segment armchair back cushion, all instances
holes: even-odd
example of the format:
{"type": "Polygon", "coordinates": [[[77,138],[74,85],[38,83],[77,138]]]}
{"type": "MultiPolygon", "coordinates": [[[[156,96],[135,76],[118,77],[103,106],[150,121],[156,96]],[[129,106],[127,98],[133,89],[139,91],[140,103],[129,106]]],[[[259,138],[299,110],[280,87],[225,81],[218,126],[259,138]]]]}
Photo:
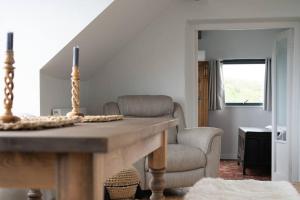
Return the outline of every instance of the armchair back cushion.
{"type": "MultiPolygon", "coordinates": [[[[125,95],[127,96],[122,96],[118,97],[118,101],[117,101],[120,112],[122,115],[132,117],[162,117],[166,116],[173,117],[174,104],[172,98],[168,96],[160,95],[125,95]]],[[[171,144],[177,143],[177,131],[175,127],[173,127],[168,129],[168,143],[171,144]]]]}
{"type": "MultiPolygon", "coordinates": [[[[166,116],[173,117],[174,107],[174,103],[171,97],[162,95],[127,95],[118,97],[117,103],[113,102],[109,102],[103,105],[103,112],[105,115],[116,114],[121,114],[127,117],[162,117],[166,116]]],[[[177,144],[177,128],[173,127],[168,130],[168,144],[177,144]]]]}
{"type": "Polygon", "coordinates": [[[174,103],[170,97],[161,95],[128,95],[126,96],[122,96],[118,98],[118,103],[121,114],[126,116],[139,117],[152,117],[171,116],[173,112],[174,103]]]}
{"type": "Polygon", "coordinates": [[[119,115],[121,114],[117,103],[115,102],[107,102],[103,107],[103,111],[104,115],[119,115]]]}
{"type": "Polygon", "coordinates": [[[173,117],[179,120],[179,123],[177,127],[178,128],[178,132],[179,132],[185,129],[186,128],[186,124],[185,120],[184,113],[180,104],[176,102],[174,102],[174,108],[173,117]]]}

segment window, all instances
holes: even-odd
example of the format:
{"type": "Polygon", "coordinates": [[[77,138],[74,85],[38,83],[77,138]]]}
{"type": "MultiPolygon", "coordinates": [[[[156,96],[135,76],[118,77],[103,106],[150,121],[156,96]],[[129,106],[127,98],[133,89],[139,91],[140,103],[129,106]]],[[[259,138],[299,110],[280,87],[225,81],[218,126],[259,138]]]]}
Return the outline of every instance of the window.
{"type": "Polygon", "coordinates": [[[248,60],[242,59],[244,60],[224,60],[223,63],[224,88],[225,90],[225,101],[226,105],[263,105],[264,91],[265,66],[265,60],[261,59],[254,59],[248,60]]]}

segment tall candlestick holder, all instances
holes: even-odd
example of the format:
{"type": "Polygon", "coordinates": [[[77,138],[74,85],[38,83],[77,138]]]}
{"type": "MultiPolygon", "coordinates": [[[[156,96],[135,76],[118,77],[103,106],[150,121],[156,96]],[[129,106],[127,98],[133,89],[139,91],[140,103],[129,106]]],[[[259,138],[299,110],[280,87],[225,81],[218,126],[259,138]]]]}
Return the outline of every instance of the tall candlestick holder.
{"type": "Polygon", "coordinates": [[[6,51],[5,66],[4,65],[5,75],[4,80],[5,84],[4,93],[4,113],[1,117],[0,115],[0,121],[1,121],[5,123],[13,123],[18,121],[21,119],[18,117],[13,115],[12,110],[13,101],[14,97],[13,92],[14,84],[13,80],[14,76],[14,66],[13,68],[14,60],[14,54],[13,50],[10,49],[6,51]]]}
{"type": "Polygon", "coordinates": [[[78,67],[74,65],[72,68],[71,79],[71,87],[72,87],[71,91],[72,95],[71,100],[72,104],[72,108],[71,112],[67,113],[67,116],[71,117],[74,116],[85,116],[81,113],[80,112],[80,76],[79,69],[78,67]]]}

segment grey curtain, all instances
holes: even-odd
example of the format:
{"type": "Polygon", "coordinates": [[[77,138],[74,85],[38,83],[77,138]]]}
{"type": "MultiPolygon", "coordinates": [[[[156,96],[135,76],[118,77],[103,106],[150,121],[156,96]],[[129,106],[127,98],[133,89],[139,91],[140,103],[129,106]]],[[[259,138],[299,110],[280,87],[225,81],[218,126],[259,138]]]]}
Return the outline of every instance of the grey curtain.
{"type": "Polygon", "coordinates": [[[221,63],[217,60],[212,60],[210,61],[209,62],[209,69],[208,67],[209,75],[209,81],[208,79],[209,84],[208,93],[209,93],[208,102],[209,106],[209,110],[213,111],[214,110],[220,110],[224,108],[225,102],[224,88],[223,77],[223,72],[221,63]]]}
{"type": "Polygon", "coordinates": [[[271,58],[267,58],[265,64],[266,62],[265,71],[265,76],[264,93],[264,110],[269,111],[273,110],[272,109],[272,66],[271,58]]]}

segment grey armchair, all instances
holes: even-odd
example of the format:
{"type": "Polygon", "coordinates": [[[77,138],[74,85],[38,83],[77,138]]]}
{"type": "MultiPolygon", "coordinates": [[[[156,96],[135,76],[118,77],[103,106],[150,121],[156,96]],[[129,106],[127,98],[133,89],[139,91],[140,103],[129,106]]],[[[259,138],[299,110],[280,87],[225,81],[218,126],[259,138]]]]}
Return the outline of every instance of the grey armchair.
{"type": "MultiPolygon", "coordinates": [[[[127,117],[158,117],[167,116],[177,118],[179,119],[179,125],[175,128],[169,129],[168,140],[168,154],[167,167],[165,176],[166,184],[166,188],[170,188],[187,187],[191,186],[203,177],[217,177],[219,168],[222,130],[217,128],[207,127],[188,129],[186,127],[184,116],[181,105],[173,101],[171,97],[159,95],[133,95],[131,96],[122,96],[118,98],[117,102],[108,102],[103,107],[104,114],[121,114],[127,117]]],[[[140,173],[141,183],[141,189],[147,190],[151,176],[148,169],[146,157],[136,162],[135,166],[140,173]]]]}

